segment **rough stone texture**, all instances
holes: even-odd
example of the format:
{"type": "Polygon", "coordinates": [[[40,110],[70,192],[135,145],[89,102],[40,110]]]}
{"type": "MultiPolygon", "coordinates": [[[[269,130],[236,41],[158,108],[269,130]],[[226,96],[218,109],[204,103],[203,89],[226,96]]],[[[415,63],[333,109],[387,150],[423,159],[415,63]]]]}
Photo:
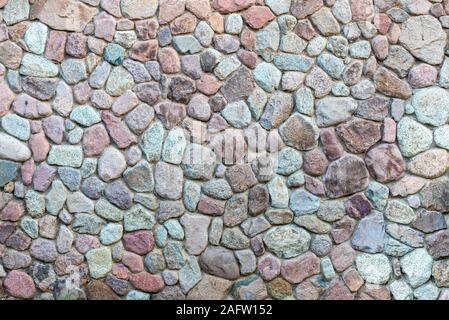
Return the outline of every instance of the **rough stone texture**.
{"type": "Polygon", "coordinates": [[[0,299],[224,299],[312,299],[317,300],[390,299],[447,299],[449,243],[446,215],[449,211],[449,100],[448,1],[434,0],[49,0],[0,0],[0,253],[0,299]]]}

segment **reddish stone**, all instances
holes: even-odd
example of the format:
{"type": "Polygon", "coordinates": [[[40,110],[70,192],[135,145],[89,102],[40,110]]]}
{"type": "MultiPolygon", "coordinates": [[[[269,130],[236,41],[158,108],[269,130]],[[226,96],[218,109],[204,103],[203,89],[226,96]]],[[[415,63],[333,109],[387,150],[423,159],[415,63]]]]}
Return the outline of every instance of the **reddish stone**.
{"type": "Polygon", "coordinates": [[[136,41],[131,49],[130,56],[131,58],[141,62],[146,62],[152,60],[156,60],[157,56],[158,46],[158,41],[156,40],[148,40],[146,41],[136,41]]]}
{"type": "Polygon", "coordinates": [[[160,65],[163,73],[172,74],[180,72],[181,68],[180,60],[178,55],[176,51],[172,48],[162,48],[159,52],[158,56],[160,65]]]}
{"type": "Polygon", "coordinates": [[[343,154],[344,150],[335,133],[333,129],[322,129],[320,132],[320,139],[325,153],[327,157],[331,160],[336,160],[340,158],[343,154]]]}
{"type": "Polygon", "coordinates": [[[262,6],[253,6],[244,12],[243,17],[245,21],[250,27],[254,29],[258,29],[262,28],[275,18],[275,16],[268,7],[262,6]]]}
{"type": "Polygon", "coordinates": [[[373,0],[350,0],[350,4],[352,13],[352,17],[354,21],[371,21],[373,17],[374,13],[374,9],[373,0]]]}
{"type": "Polygon", "coordinates": [[[186,13],[181,16],[175,19],[170,25],[171,33],[174,35],[185,34],[194,32],[195,28],[197,24],[197,20],[195,16],[190,13],[186,13]]]}
{"type": "Polygon", "coordinates": [[[325,154],[319,149],[314,149],[314,150],[306,152],[304,155],[304,172],[310,175],[315,176],[319,176],[325,173],[329,164],[329,162],[327,159],[325,154]]]}
{"type": "Polygon", "coordinates": [[[207,19],[207,18],[211,11],[210,3],[209,0],[187,0],[186,3],[186,9],[191,12],[197,17],[204,20],[207,19]]]}
{"type": "Polygon", "coordinates": [[[295,33],[302,38],[308,41],[312,40],[317,34],[316,30],[314,28],[311,23],[308,19],[304,19],[306,20],[299,20],[297,24],[295,29],[295,33]]]}
{"type": "Polygon", "coordinates": [[[134,92],[130,90],[126,90],[120,97],[116,99],[112,106],[112,110],[114,114],[118,117],[123,115],[129,112],[135,108],[139,103],[139,99],[138,98],[134,92]]]}
{"type": "Polygon", "coordinates": [[[25,211],[23,203],[18,201],[11,201],[1,210],[0,215],[0,220],[6,221],[10,221],[14,222],[19,221],[22,216],[23,216],[25,211]]]}
{"type": "Polygon", "coordinates": [[[197,82],[197,90],[207,95],[213,95],[218,92],[218,91],[221,87],[221,82],[214,76],[210,74],[203,74],[199,80],[197,82]]]}
{"type": "Polygon", "coordinates": [[[113,40],[116,27],[116,22],[114,18],[110,15],[105,12],[101,12],[101,13],[97,15],[94,19],[95,37],[97,38],[104,39],[109,42],[113,40]]]}
{"type": "Polygon", "coordinates": [[[223,215],[224,211],[225,203],[224,201],[220,201],[203,195],[198,203],[197,210],[201,213],[209,215],[218,216],[219,216],[223,215]]]}
{"type": "Polygon", "coordinates": [[[251,167],[249,164],[243,164],[241,165],[235,165],[231,167],[227,168],[225,175],[233,191],[238,193],[243,192],[247,190],[257,184],[257,180],[251,167]]]}
{"type": "Polygon", "coordinates": [[[109,145],[110,141],[109,136],[105,128],[102,124],[98,124],[85,130],[82,143],[85,156],[89,157],[94,156],[100,155],[107,146],[109,145]]]}
{"type": "Polygon", "coordinates": [[[159,12],[158,19],[160,24],[165,24],[170,22],[185,12],[185,0],[160,0],[159,3],[159,12]]]}
{"type": "Polygon", "coordinates": [[[32,159],[31,159],[27,161],[21,166],[21,172],[22,182],[27,186],[31,185],[32,181],[32,178],[34,174],[35,168],[34,160],[32,159]]]}
{"type": "Polygon", "coordinates": [[[42,123],[44,131],[47,137],[53,142],[57,144],[61,144],[63,142],[65,129],[64,126],[64,118],[55,115],[47,118],[43,119],[42,123]]]}
{"type": "Polygon", "coordinates": [[[71,56],[78,58],[83,58],[87,56],[87,37],[82,33],[70,33],[67,37],[66,48],[66,53],[71,56]]]}
{"type": "Polygon", "coordinates": [[[367,120],[361,119],[357,119],[350,122],[340,125],[336,128],[336,132],[343,141],[350,152],[357,154],[366,152],[368,149],[381,139],[381,132],[380,128],[381,126],[379,123],[367,120]]]}
{"type": "Polygon", "coordinates": [[[101,2],[100,4],[103,9],[112,15],[119,18],[122,17],[120,7],[120,0],[101,0],[101,2]]]}
{"type": "Polygon", "coordinates": [[[367,154],[365,160],[368,170],[373,178],[382,183],[386,183],[399,180],[403,177],[405,173],[406,165],[401,153],[399,149],[396,145],[392,144],[381,144],[370,150],[367,154]]]}
{"type": "Polygon", "coordinates": [[[130,277],[130,281],[133,286],[138,290],[139,290],[150,293],[155,293],[161,291],[165,286],[164,282],[161,276],[157,275],[153,275],[149,273],[145,272],[141,272],[141,273],[131,275],[130,277]]]}
{"type": "Polygon", "coordinates": [[[99,239],[91,235],[79,235],[76,239],[75,243],[75,247],[81,254],[85,254],[87,252],[92,249],[99,248],[100,244],[99,239]]]}
{"type": "Polygon", "coordinates": [[[186,109],[185,105],[181,104],[168,102],[158,104],[155,108],[155,111],[159,119],[162,123],[166,129],[171,129],[179,125],[183,121],[186,116],[186,109]]]}
{"type": "Polygon", "coordinates": [[[343,279],[347,287],[353,292],[357,292],[360,288],[364,283],[364,281],[359,274],[356,269],[352,268],[350,268],[343,273],[343,279]]]}
{"type": "Polygon", "coordinates": [[[370,300],[374,299],[375,300],[389,300],[391,299],[390,292],[387,287],[378,285],[370,284],[368,284],[368,283],[364,285],[360,291],[360,296],[367,298],[370,300]]]}
{"type": "Polygon", "coordinates": [[[238,53],[238,57],[243,64],[249,68],[254,69],[256,66],[258,61],[258,57],[256,53],[249,51],[243,50],[239,50],[238,53]]]}
{"type": "Polygon", "coordinates": [[[267,255],[265,256],[260,258],[258,264],[258,270],[261,276],[265,281],[269,281],[274,279],[275,278],[280,274],[281,270],[281,264],[280,260],[275,257],[271,255],[267,255]]]}
{"type": "Polygon", "coordinates": [[[126,266],[133,272],[135,273],[144,271],[144,267],[142,259],[142,257],[136,254],[131,252],[125,251],[122,258],[122,263],[126,266]]]}
{"type": "Polygon", "coordinates": [[[221,14],[217,12],[212,12],[208,17],[207,21],[210,26],[213,30],[215,32],[220,34],[224,32],[224,18],[221,14]]]}
{"type": "Polygon", "coordinates": [[[47,191],[56,175],[57,171],[56,169],[50,166],[45,163],[42,163],[36,170],[34,173],[33,178],[33,187],[36,191],[45,192],[47,191]]]}
{"type": "Polygon", "coordinates": [[[317,196],[324,196],[325,194],[325,189],[324,185],[319,179],[308,176],[305,176],[305,189],[311,193],[317,196]]]}
{"type": "Polygon", "coordinates": [[[358,194],[345,201],[344,206],[345,204],[346,213],[353,218],[357,219],[361,219],[365,217],[371,212],[372,208],[373,208],[371,203],[366,197],[364,194],[358,194]]]}
{"type": "Polygon", "coordinates": [[[383,13],[379,13],[381,14],[376,14],[374,17],[374,24],[377,29],[379,32],[380,33],[384,35],[387,34],[392,23],[391,19],[390,18],[387,14],[383,13]]]}
{"type": "Polygon", "coordinates": [[[334,282],[327,288],[322,297],[322,300],[338,300],[336,301],[345,300],[354,300],[354,296],[341,280],[337,280],[334,282]]]}
{"type": "Polygon", "coordinates": [[[120,149],[124,149],[137,142],[136,136],[134,136],[126,125],[126,124],[121,121],[120,118],[114,116],[111,112],[107,111],[103,111],[101,115],[102,119],[106,126],[106,128],[110,136],[120,149]]]}
{"type": "Polygon", "coordinates": [[[248,28],[246,27],[244,27],[240,35],[240,42],[241,44],[245,49],[250,51],[255,49],[256,36],[254,32],[248,28]]]}
{"type": "Polygon", "coordinates": [[[393,119],[389,118],[385,118],[383,124],[383,136],[382,141],[388,143],[394,143],[396,140],[397,127],[396,123],[393,119]]]}
{"type": "Polygon", "coordinates": [[[2,81],[0,81],[0,116],[2,116],[6,114],[9,110],[11,105],[15,98],[14,94],[6,83],[2,81]]]}
{"type": "Polygon", "coordinates": [[[223,14],[231,13],[240,11],[250,7],[256,4],[256,0],[214,0],[212,4],[212,7],[216,10],[223,14]]]}
{"type": "Polygon", "coordinates": [[[153,250],[154,248],[154,238],[152,233],[148,231],[137,231],[132,233],[128,233],[123,236],[123,242],[126,249],[140,255],[144,255],[153,250]]]}
{"type": "Polygon", "coordinates": [[[129,278],[129,272],[128,268],[121,263],[117,263],[119,264],[114,264],[112,270],[112,274],[119,279],[126,280],[129,278]]]}
{"type": "Polygon", "coordinates": [[[1,223],[0,226],[0,243],[4,244],[6,241],[14,231],[15,229],[15,225],[11,223],[1,223]]]}
{"type": "Polygon", "coordinates": [[[27,236],[24,232],[20,230],[16,230],[13,234],[9,236],[5,243],[6,246],[15,250],[19,251],[23,251],[29,248],[31,244],[31,238],[27,236]]]}
{"type": "Polygon", "coordinates": [[[79,104],[87,104],[92,94],[92,89],[89,85],[87,81],[86,81],[79,83],[73,87],[73,94],[75,101],[79,104]]]}
{"type": "Polygon", "coordinates": [[[64,53],[66,42],[66,33],[64,32],[51,30],[49,34],[47,41],[45,53],[45,57],[50,60],[60,62],[64,59],[64,53]]]}
{"type": "Polygon", "coordinates": [[[42,132],[43,128],[42,127],[42,121],[38,120],[32,120],[31,123],[30,128],[31,126],[31,133],[35,134],[36,133],[42,132]]]}
{"type": "Polygon", "coordinates": [[[420,63],[422,64],[415,65],[410,71],[408,75],[408,81],[413,87],[418,88],[422,88],[430,86],[434,84],[437,80],[438,74],[438,70],[434,67],[424,63],[420,63]]]}
{"type": "Polygon", "coordinates": [[[159,26],[157,19],[146,19],[148,20],[144,20],[136,21],[135,26],[137,36],[139,40],[147,40],[154,39],[157,37],[157,33],[159,26]]]}
{"type": "Polygon", "coordinates": [[[261,256],[264,254],[265,254],[265,248],[262,237],[260,235],[252,238],[251,237],[250,244],[251,248],[256,256],[260,257],[261,256]]]}
{"type": "Polygon", "coordinates": [[[33,156],[34,161],[39,162],[45,161],[47,157],[48,153],[50,149],[50,145],[47,140],[44,133],[40,132],[31,136],[29,141],[29,145],[31,149],[33,156]]]}
{"type": "Polygon", "coordinates": [[[34,297],[36,290],[33,280],[29,275],[24,272],[14,270],[9,273],[3,282],[3,286],[8,294],[15,297],[25,299],[30,299],[34,297]]]}
{"type": "Polygon", "coordinates": [[[353,263],[355,259],[356,255],[356,251],[351,247],[349,243],[344,243],[337,246],[336,246],[331,250],[330,255],[331,260],[334,267],[337,272],[341,272],[345,270],[350,267],[353,263]]]}
{"type": "Polygon", "coordinates": [[[87,296],[89,300],[120,300],[120,298],[115,294],[111,288],[101,281],[97,280],[93,280],[95,281],[90,282],[86,288],[86,290],[87,296]]]}
{"type": "Polygon", "coordinates": [[[292,284],[296,284],[301,282],[307,278],[320,273],[320,260],[314,253],[308,252],[294,259],[286,260],[282,261],[281,271],[282,277],[292,284]]]}
{"type": "Polygon", "coordinates": [[[439,259],[444,258],[449,256],[449,230],[441,230],[430,235],[426,236],[425,240],[427,249],[432,257],[436,260],[439,259]]]}
{"type": "Polygon", "coordinates": [[[347,216],[344,217],[338,221],[333,224],[331,234],[333,239],[335,243],[339,244],[344,242],[348,240],[351,236],[354,230],[356,224],[355,220],[347,216]]]}

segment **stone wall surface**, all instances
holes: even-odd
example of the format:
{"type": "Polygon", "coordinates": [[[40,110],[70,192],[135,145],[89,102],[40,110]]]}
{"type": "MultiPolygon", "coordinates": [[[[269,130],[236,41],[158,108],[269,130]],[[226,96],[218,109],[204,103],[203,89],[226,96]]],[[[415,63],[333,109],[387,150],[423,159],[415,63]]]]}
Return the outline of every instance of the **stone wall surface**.
{"type": "Polygon", "coordinates": [[[448,48],[449,0],[17,0],[0,0],[0,299],[322,299],[333,300],[374,299],[449,299],[449,176],[449,52],[448,48]]]}

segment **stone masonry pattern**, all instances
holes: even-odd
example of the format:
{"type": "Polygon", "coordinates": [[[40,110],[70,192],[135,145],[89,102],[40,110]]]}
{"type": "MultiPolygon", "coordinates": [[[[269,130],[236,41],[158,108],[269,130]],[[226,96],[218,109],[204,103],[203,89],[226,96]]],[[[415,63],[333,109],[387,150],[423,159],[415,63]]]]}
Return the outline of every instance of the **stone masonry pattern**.
{"type": "Polygon", "coordinates": [[[0,0],[0,299],[90,299],[163,300],[180,299],[421,300],[449,300],[449,90],[449,0],[0,0]]]}

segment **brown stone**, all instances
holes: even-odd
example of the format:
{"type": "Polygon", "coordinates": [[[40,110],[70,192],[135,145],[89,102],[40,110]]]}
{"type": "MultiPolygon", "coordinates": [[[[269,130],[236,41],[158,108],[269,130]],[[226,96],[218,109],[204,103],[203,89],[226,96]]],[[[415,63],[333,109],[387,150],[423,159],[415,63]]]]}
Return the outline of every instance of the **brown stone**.
{"type": "Polygon", "coordinates": [[[412,90],[410,86],[407,82],[403,81],[397,76],[392,72],[382,67],[380,67],[376,72],[373,77],[375,85],[377,90],[387,96],[397,98],[404,99],[408,99],[412,94],[412,90]]]}
{"type": "Polygon", "coordinates": [[[381,124],[371,121],[361,119],[357,119],[348,123],[342,124],[337,127],[336,130],[337,133],[344,143],[350,152],[357,154],[366,152],[368,149],[381,139],[381,124]]]}
{"type": "Polygon", "coordinates": [[[320,132],[320,137],[321,143],[323,146],[324,152],[330,161],[331,160],[337,160],[343,155],[344,151],[343,147],[339,141],[336,134],[334,130],[330,128],[325,128],[327,129],[322,129],[320,132]]]}
{"type": "Polygon", "coordinates": [[[286,145],[290,146],[299,150],[309,150],[314,148],[317,144],[318,137],[318,133],[316,129],[312,123],[303,117],[299,115],[292,115],[280,128],[280,134],[282,138],[286,145]]]}
{"type": "Polygon", "coordinates": [[[368,184],[368,172],[363,161],[355,156],[348,155],[332,163],[328,169],[325,178],[325,184],[328,196],[331,198],[338,198],[356,193],[360,191],[364,191],[368,184]]]}
{"type": "Polygon", "coordinates": [[[214,216],[220,216],[224,214],[225,205],[224,201],[217,200],[206,196],[202,196],[198,204],[197,210],[201,213],[214,216]]]}
{"type": "Polygon", "coordinates": [[[334,247],[331,251],[330,256],[332,263],[337,272],[342,272],[348,268],[352,265],[355,259],[356,255],[356,251],[351,247],[349,243],[344,243],[334,247]]]}
{"type": "Polygon", "coordinates": [[[98,280],[94,280],[87,285],[86,290],[87,296],[89,300],[120,300],[119,296],[116,295],[111,288],[101,281],[98,280]]]}
{"type": "Polygon", "coordinates": [[[430,254],[435,260],[447,257],[449,257],[449,234],[448,230],[442,230],[429,235],[425,239],[427,249],[430,254]]]}
{"type": "Polygon", "coordinates": [[[250,189],[249,193],[248,194],[248,210],[250,214],[254,216],[264,212],[268,209],[269,203],[269,195],[267,187],[263,185],[257,185],[250,189]]]}
{"type": "Polygon", "coordinates": [[[157,19],[149,19],[145,20],[140,20],[135,22],[135,28],[137,36],[139,40],[147,40],[154,39],[157,37],[157,33],[159,26],[157,19]]]}
{"type": "Polygon", "coordinates": [[[61,62],[64,58],[64,50],[66,42],[66,33],[61,31],[56,31],[52,30],[49,34],[46,46],[45,55],[46,58],[53,61],[61,62]]]}
{"type": "Polygon", "coordinates": [[[155,111],[157,116],[162,123],[166,129],[171,129],[179,125],[183,121],[186,116],[186,109],[185,105],[181,104],[168,102],[163,103],[159,104],[155,107],[155,111]]]}
{"type": "Polygon", "coordinates": [[[367,216],[371,211],[373,207],[369,200],[368,200],[364,194],[360,194],[353,196],[345,202],[345,205],[346,213],[350,216],[356,219],[361,219],[367,216]]]}
{"type": "Polygon", "coordinates": [[[201,280],[188,294],[186,299],[193,300],[222,300],[226,298],[231,287],[233,282],[223,279],[205,274],[204,273],[201,280]]]}
{"type": "Polygon", "coordinates": [[[88,157],[100,155],[107,146],[109,145],[110,141],[109,136],[105,128],[101,123],[86,129],[83,136],[83,142],[82,140],[84,154],[88,157]]]}
{"type": "Polygon", "coordinates": [[[258,29],[262,28],[275,18],[274,14],[271,11],[268,7],[262,6],[252,6],[244,12],[243,17],[245,21],[250,27],[254,29],[258,29]]]}
{"type": "Polygon", "coordinates": [[[326,157],[324,153],[319,149],[314,149],[314,150],[304,153],[304,172],[310,175],[315,176],[319,176],[325,173],[329,164],[329,162],[326,157]]]}
{"type": "Polygon", "coordinates": [[[131,49],[130,56],[131,58],[141,62],[146,62],[152,60],[156,60],[157,56],[158,48],[158,41],[156,40],[148,40],[144,41],[136,41],[132,47],[131,49]]]}
{"type": "Polygon", "coordinates": [[[103,111],[101,115],[102,119],[106,126],[106,128],[109,134],[118,147],[122,149],[126,148],[133,144],[137,142],[136,138],[131,132],[124,122],[121,121],[120,118],[114,116],[111,112],[107,111],[103,111]]]}
{"type": "Polygon", "coordinates": [[[301,282],[305,279],[320,273],[320,260],[314,253],[308,252],[294,259],[284,260],[281,266],[281,271],[282,277],[292,284],[296,284],[301,282]]]}
{"type": "Polygon", "coordinates": [[[336,301],[345,300],[354,300],[354,296],[353,295],[345,284],[340,280],[336,280],[331,284],[329,286],[324,293],[322,297],[322,300],[338,300],[336,301]]]}
{"type": "Polygon", "coordinates": [[[170,48],[164,48],[159,51],[158,57],[161,68],[164,73],[172,74],[180,72],[181,68],[180,60],[178,55],[176,51],[174,49],[170,48]]]}
{"type": "Polygon", "coordinates": [[[348,240],[351,236],[354,230],[356,224],[355,220],[347,216],[345,216],[340,220],[336,222],[332,225],[332,228],[331,235],[335,243],[339,244],[344,242],[348,240]]]}
{"type": "Polygon", "coordinates": [[[392,144],[382,144],[370,150],[367,154],[365,160],[367,167],[372,177],[378,181],[384,183],[386,183],[399,180],[404,176],[405,172],[405,162],[399,149],[396,145],[392,144]]]}
{"type": "Polygon", "coordinates": [[[186,13],[181,16],[175,19],[170,25],[171,33],[174,35],[185,34],[194,32],[195,28],[197,24],[197,20],[195,16],[190,13],[186,13]]]}
{"type": "Polygon", "coordinates": [[[133,286],[137,289],[145,292],[152,293],[160,292],[165,286],[164,282],[161,276],[159,275],[153,275],[149,273],[145,272],[143,272],[136,274],[132,274],[130,277],[130,281],[133,286]]]}
{"type": "Polygon", "coordinates": [[[225,175],[233,191],[238,193],[243,192],[247,190],[257,184],[257,180],[252,170],[251,165],[247,164],[243,164],[241,165],[237,165],[227,168],[225,175]]]}

